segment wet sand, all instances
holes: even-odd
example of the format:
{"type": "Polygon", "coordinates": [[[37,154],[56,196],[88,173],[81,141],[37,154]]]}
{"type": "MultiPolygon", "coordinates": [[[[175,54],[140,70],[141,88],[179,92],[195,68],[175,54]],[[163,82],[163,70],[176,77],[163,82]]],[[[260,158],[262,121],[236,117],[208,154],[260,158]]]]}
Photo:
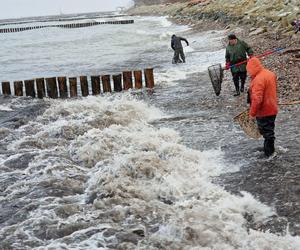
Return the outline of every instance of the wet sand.
{"type": "Polygon", "coordinates": [[[231,81],[229,72],[225,72],[225,79],[223,83],[221,95],[217,97],[214,93],[207,73],[192,74],[188,79],[180,81],[176,87],[157,87],[151,103],[172,114],[172,118],[161,121],[155,125],[173,127],[179,131],[185,144],[189,147],[199,150],[204,150],[220,148],[224,151],[226,162],[229,168],[233,165],[232,173],[227,173],[213,180],[232,193],[238,194],[242,191],[247,191],[254,195],[258,200],[275,208],[278,214],[262,225],[254,225],[248,217],[249,227],[283,234],[288,230],[293,235],[300,235],[300,162],[300,135],[299,131],[300,117],[300,105],[282,106],[276,121],[276,150],[277,156],[272,159],[265,158],[262,151],[263,139],[256,140],[248,138],[233,120],[234,116],[247,108],[245,93],[239,97],[233,97],[234,87],[231,81]],[[163,100],[172,94],[172,101],[167,102],[163,100]],[[202,126],[211,123],[210,127],[202,126]]]}

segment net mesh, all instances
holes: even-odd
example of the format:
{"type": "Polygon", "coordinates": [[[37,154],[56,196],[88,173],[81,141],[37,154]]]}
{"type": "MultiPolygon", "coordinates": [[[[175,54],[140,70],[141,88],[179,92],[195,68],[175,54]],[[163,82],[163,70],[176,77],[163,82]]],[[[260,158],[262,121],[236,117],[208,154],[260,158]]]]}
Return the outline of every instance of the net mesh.
{"type": "Polygon", "coordinates": [[[249,119],[249,111],[247,110],[237,115],[234,119],[234,121],[238,122],[241,127],[245,133],[245,134],[254,139],[259,139],[261,136],[255,120],[253,120],[249,119]]]}
{"type": "Polygon", "coordinates": [[[223,70],[221,64],[214,64],[216,65],[209,66],[208,69],[209,76],[211,80],[212,85],[216,95],[219,96],[221,91],[221,85],[223,78],[223,70]]]}

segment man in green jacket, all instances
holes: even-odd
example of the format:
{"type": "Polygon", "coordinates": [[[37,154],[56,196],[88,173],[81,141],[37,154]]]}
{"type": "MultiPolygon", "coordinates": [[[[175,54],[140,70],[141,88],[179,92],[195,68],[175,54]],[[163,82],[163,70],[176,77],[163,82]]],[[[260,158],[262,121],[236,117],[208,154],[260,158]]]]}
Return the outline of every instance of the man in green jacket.
{"type": "Polygon", "coordinates": [[[233,65],[243,61],[247,60],[247,55],[252,58],[253,52],[249,45],[245,42],[237,38],[235,34],[230,34],[228,37],[229,44],[226,48],[226,52],[225,56],[226,60],[226,69],[231,69],[231,72],[233,77],[233,81],[235,86],[236,92],[233,96],[239,96],[240,92],[244,92],[244,87],[247,75],[246,68],[246,63],[243,64],[235,67],[230,67],[230,65],[233,65]],[[241,81],[241,85],[240,87],[240,83],[241,81]]]}

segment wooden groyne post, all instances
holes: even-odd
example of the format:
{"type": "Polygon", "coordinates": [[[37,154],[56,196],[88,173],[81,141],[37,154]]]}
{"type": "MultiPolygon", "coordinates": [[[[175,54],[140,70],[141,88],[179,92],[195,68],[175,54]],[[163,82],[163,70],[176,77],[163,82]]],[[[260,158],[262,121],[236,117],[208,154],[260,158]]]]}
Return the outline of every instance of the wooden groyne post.
{"type": "Polygon", "coordinates": [[[67,79],[66,77],[59,77],[57,78],[58,84],[58,86],[60,97],[63,98],[63,99],[68,97],[67,79]]]}
{"type": "Polygon", "coordinates": [[[48,97],[53,98],[58,98],[58,92],[57,88],[56,79],[55,77],[50,77],[52,78],[46,78],[46,83],[47,93],[48,97]]]}
{"type": "Polygon", "coordinates": [[[18,96],[23,96],[23,81],[15,81],[14,84],[15,95],[18,96]]]}
{"type": "Polygon", "coordinates": [[[144,70],[145,79],[146,87],[149,88],[153,88],[154,86],[154,81],[153,68],[148,68],[144,70]]]}
{"type": "Polygon", "coordinates": [[[44,78],[39,78],[37,79],[36,80],[37,94],[38,98],[44,98],[46,96],[45,87],[45,82],[44,78]]]}
{"type": "MultiPolygon", "coordinates": [[[[53,98],[59,98],[78,97],[78,88],[77,77],[72,77],[68,78],[64,76],[60,77],[40,78],[33,80],[25,80],[23,85],[23,81],[14,81],[14,96],[23,96],[23,87],[25,87],[25,95],[28,96],[42,98],[46,97],[53,98]]],[[[89,95],[89,89],[91,88],[92,95],[97,95],[101,94],[101,82],[103,93],[115,91],[116,92],[133,88],[133,75],[134,77],[134,84],[136,89],[141,89],[143,86],[143,71],[139,70],[134,71],[125,71],[120,74],[112,75],[91,76],[90,87],[89,87],[88,76],[80,76],[81,95],[84,97],[89,95]],[[112,87],[112,80],[113,82],[113,90],[112,87]]],[[[154,86],[153,68],[149,68],[144,70],[145,86],[148,88],[153,88],[154,86]]],[[[12,90],[9,81],[2,81],[2,95],[12,95],[12,90]]]]}
{"type": "Polygon", "coordinates": [[[78,96],[77,87],[77,78],[75,77],[71,77],[70,79],[69,77],[70,91],[70,97],[76,97],[78,96]]]}
{"type": "Polygon", "coordinates": [[[123,86],[124,90],[127,90],[133,87],[132,80],[132,72],[130,71],[124,71],[123,74],[123,86]]]}
{"type": "Polygon", "coordinates": [[[97,95],[101,93],[100,86],[100,76],[91,76],[91,80],[92,92],[93,95],[97,95]]]}
{"type": "Polygon", "coordinates": [[[26,80],[24,81],[25,85],[25,92],[26,96],[30,96],[34,98],[36,95],[35,96],[34,80],[26,80]]]}
{"type": "Polygon", "coordinates": [[[110,79],[110,75],[104,75],[101,77],[103,89],[104,94],[106,92],[112,92],[110,79]]]}
{"type": "Polygon", "coordinates": [[[81,88],[82,96],[84,96],[84,97],[89,95],[88,83],[87,76],[80,76],[80,80],[81,88]]]}
{"type": "Polygon", "coordinates": [[[122,75],[120,74],[116,74],[118,75],[113,75],[114,89],[115,92],[119,92],[122,91],[122,75]]]}
{"type": "Polygon", "coordinates": [[[11,93],[10,82],[2,82],[2,91],[3,95],[11,95],[11,93]]]}
{"type": "Polygon", "coordinates": [[[142,87],[142,71],[134,71],[135,87],[137,89],[141,89],[142,87]]]}

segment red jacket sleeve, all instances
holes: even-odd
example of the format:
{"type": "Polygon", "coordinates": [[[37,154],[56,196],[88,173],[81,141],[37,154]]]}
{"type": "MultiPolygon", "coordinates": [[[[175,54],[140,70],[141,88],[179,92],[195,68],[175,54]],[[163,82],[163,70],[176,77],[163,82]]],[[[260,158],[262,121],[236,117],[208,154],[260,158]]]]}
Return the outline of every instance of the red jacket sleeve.
{"type": "Polygon", "coordinates": [[[264,92],[265,88],[265,84],[257,79],[257,81],[255,81],[251,90],[250,96],[251,100],[250,110],[249,115],[253,117],[256,117],[257,111],[259,109],[263,102],[264,92]]]}

